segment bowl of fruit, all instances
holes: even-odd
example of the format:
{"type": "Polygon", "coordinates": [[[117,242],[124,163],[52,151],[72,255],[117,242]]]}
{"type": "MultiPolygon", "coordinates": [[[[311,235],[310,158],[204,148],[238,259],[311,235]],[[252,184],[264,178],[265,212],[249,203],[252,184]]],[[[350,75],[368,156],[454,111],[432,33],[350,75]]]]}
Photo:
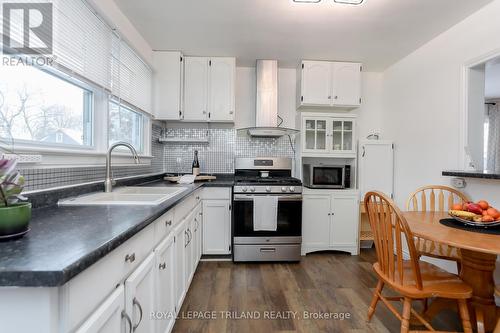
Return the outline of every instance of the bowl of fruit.
{"type": "Polygon", "coordinates": [[[449,212],[449,215],[456,220],[461,222],[467,225],[479,227],[492,227],[500,225],[500,212],[489,204],[486,200],[482,200],[475,203],[473,202],[469,202],[462,204],[454,204],[449,212]]]}

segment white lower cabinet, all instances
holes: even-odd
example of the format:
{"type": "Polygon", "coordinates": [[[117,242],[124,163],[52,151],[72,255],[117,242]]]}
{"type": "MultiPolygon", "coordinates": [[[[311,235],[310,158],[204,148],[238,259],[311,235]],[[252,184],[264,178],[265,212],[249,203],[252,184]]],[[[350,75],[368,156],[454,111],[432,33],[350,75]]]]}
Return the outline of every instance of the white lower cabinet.
{"type": "Polygon", "coordinates": [[[124,289],[123,285],[119,285],[117,289],[103,302],[76,332],[77,333],[112,333],[130,331],[132,323],[129,316],[125,312],[124,294],[124,289]]]}
{"type": "Polygon", "coordinates": [[[229,200],[205,200],[203,203],[203,254],[212,255],[223,255],[231,253],[231,236],[230,223],[231,219],[230,202],[229,200]]]}
{"type": "Polygon", "coordinates": [[[171,331],[175,322],[176,314],[175,289],[175,249],[174,236],[170,235],[165,238],[155,250],[156,268],[156,305],[155,309],[156,317],[156,333],[167,333],[171,331]]]}
{"type": "Polygon", "coordinates": [[[359,204],[357,191],[343,191],[317,190],[305,189],[303,196],[303,214],[302,218],[303,232],[302,254],[304,255],[311,252],[329,250],[334,250],[348,252],[356,256],[359,252],[358,244],[359,230],[359,204]]]}
{"type": "Polygon", "coordinates": [[[185,274],[186,267],[185,266],[185,245],[187,241],[186,232],[186,221],[184,220],[174,229],[175,249],[175,285],[174,283],[175,291],[175,303],[176,313],[180,310],[186,291],[185,274]]]}
{"type": "Polygon", "coordinates": [[[142,333],[151,333],[155,332],[155,322],[148,317],[155,308],[155,298],[156,294],[155,285],[155,257],[152,252],[144,261],[125,281],[125,308],[132,321],[133,328],[133,332],[142,333]]]}

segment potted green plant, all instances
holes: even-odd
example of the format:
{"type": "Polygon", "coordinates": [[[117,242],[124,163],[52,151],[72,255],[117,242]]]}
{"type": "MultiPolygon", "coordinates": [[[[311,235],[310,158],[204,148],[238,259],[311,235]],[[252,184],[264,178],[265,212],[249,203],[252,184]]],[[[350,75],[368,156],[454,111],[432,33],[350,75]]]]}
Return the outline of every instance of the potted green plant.
{"type": "Polygon", "coordinates": [[[4,239],[6,238],[19,236],[25,234],[29,229],[29,223],[31,219],[31,204],[23,201],[27,200],[21,193],[23,189],[25,181],[24,177],[17,171],[17,160],[0,159],[0,238],[4,239]]]}

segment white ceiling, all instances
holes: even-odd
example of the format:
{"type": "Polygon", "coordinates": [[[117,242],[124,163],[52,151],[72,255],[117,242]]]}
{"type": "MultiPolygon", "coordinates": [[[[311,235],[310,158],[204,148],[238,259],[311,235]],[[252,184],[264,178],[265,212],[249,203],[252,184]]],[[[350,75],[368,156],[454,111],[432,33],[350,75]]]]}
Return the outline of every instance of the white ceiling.
{"type": "Polygon", "coordinates": [[[357,6],[336,4],[333,0],[323,0],[318,4],[300,4],[285,0],[114,0],[154,50],[180,50],[189,55],[237,56],[239,66],[254,66],[256,59],[272,58],[280,60],[280,67],[295,67],[301,59],[362,61],[369,70],[375,71],[384,69],[493,0],[366,0],[363,5],[357,6]]]}

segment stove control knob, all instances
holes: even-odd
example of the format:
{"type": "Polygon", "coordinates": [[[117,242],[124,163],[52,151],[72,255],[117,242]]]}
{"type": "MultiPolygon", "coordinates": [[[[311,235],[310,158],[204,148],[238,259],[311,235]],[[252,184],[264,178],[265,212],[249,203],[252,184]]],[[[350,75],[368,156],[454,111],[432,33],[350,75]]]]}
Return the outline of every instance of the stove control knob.
{"type": "Polygon", "coordinates": [[[253,192],[255,192],[255,188],[253,185],[251,188],[250,186],[250,191],[253,192]]]}
{"type": "Polygon", "coordinates": [[[294,186],[290,186],[289,191],[291,192],[295,192],[295,187],[294,186]]]}
{"type": "Polygon", "coordinates": [[[283,192],[287,192],[287,188],[286,187],[282,187],[281,190],[283,192]]]}
{"type": "Polygon", "coordinates": [[[243,192],[247,192],[247,187],[245,186],[243,186],[242,189],[243,192]]]}
{"type": "Polygon", "coordinates": [[[267,186],[266,188],[266,192],[271,192],[271,187],[267,186]]]}

